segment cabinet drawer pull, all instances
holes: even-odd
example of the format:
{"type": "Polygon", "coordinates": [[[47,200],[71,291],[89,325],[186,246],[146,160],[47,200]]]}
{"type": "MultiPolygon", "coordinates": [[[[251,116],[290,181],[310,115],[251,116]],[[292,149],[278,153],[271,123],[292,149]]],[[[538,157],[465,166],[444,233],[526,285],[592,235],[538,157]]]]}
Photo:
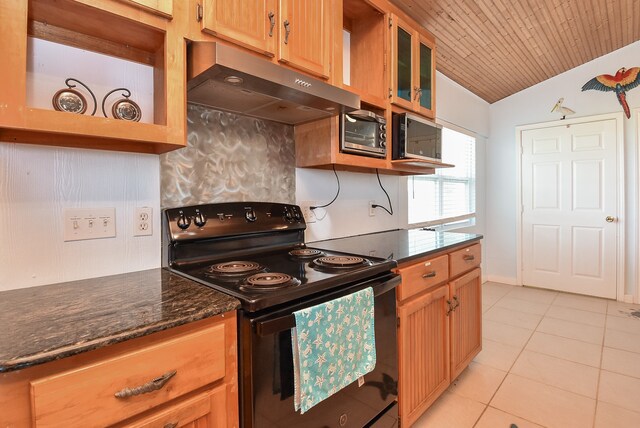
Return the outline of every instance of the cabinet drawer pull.
{"type": "Polygon", "coordinates": [[[284,24],[285,32],[284,44],[288,44],[288,38],[291,30],[290,29],[290,24],[288,20],[285,20],[283,24],[284,24]]]}
{"type": "Polygon", "coordinates": [[[174,370],[154,379],[147,383],[136,387],[130,388],[125,388],[119,391],[114,394],[116,398],[122,399],[147,393],[155,391],[160,389],[164,387],[168,382],[178,371],[174,370]]]}
{"type": "Polygon", "coordinates": [[[268,14],[268,16],[270,23],[269,37],[273,37],[273,31],[275,24],[275,15],[271,10],[268,14]]]}
{"type": "Polygon", "coordinates": [[[446,303],[448,307],[446,312],[446,316],[450,316],[449,315],[453,310],[452,304],[450,300],[446,300],[446,303]]]}
{"type": "Polygon", "coordinates": [[[437,275],[436,271],[433,271],[426,273],[422,275],[422,278],[426,279],[428,278],[432,278],[436,276],[437,275]]]}
{"type": "Polygon", "coordinates": [[[166,423],[163,428],[176,428],[178,426],[178,422],[169,422],[171,423],[166,423]]]}
{"type": "Polygon", "coordinates": [[[463,255],[463,260],[466,261],[471,261],[475,260],[475,256],[473,255],[465,255],[464,257],[463,255]]]}

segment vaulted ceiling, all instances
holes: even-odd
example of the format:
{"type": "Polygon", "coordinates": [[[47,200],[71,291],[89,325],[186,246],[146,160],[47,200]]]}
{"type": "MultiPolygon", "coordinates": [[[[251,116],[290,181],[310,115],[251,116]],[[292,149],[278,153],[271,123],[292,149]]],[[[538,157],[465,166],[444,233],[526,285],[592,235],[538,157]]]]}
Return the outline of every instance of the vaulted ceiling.
{"type": "MultiPolygon", "coordinates": [[[[640,0],[392,0],[395,4],[436,36],[437,42],[437,70],[487,101],[492,103],[533,85],[640,39],[640,0]]],[[[630,58],[619,67],[640,66],[640,58],[630,58]]],[[[615,74],[615,70],[602,70],[602,73],[615,74]]]]}

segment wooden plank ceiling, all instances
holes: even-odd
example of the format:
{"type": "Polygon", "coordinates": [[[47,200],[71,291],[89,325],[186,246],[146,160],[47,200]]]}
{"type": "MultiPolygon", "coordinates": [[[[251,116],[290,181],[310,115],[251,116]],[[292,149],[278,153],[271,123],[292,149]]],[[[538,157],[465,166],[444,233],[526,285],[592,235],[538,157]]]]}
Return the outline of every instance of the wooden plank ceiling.
{"type": "MultiPolygon", "coordinates": [[[[640,39],[640,0],[392,0],[396,5],[435,35],[437,40],[437,70],[490,103],[497,101],[533,85],[640,39]]],[[[640,58],[629,58],[627,63],[618,66],[628,68],[640,65],[640,58]]],[[[616,70],[601,70],[602,73],[614,74],[616,70]]]]}

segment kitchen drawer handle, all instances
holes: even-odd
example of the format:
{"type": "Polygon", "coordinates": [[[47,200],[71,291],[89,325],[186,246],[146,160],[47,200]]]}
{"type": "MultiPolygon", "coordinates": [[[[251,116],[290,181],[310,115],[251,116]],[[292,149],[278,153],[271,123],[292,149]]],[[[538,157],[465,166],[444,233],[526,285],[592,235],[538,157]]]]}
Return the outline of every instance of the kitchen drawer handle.
{"type": "Polygon", "coordinates": [[[268,16],[270,23],[269,37],[273,37],[273,31],[275,24],[275,15],[271,10],[268,14],[268,16]]]}
{"type": "Polygon", "coordinates": [[[475,257],[474,255],[465,255],[464,257],[463,255],[463,260],[466,261],[472,261],[476,258],[475,257]]]}
{"type": "Polygon", "coordinates": [[[446,300],[446,302],[448,307],[446,312],[446,316],[450,316],[449,315],[453,310],[452,302],[450,300],[446,300]]]}
{"type": "Polygon", "coordinates": [[[285,32],[284,44],[288,44],[288,38],[291,30],[290,29],[290,24],[288,20],[285,20],[283,24],[284,24],[285,32]]]}
{"type": "Polygon", "coordinates": [[[422,279],[423,277],[424,279],[436,277],[437,274],[436,271],[432,271],[427,273],[426,273],[422,275],[422,279]]]}
{"type": "Polygon", "coordinates": [[[166,423],[163,428],[176,428],[178,426],[178,422],[169,422],[171,423],[166,423]]]}
{"type": "Polygon", "coordinates": [[[114,394],[116,398],[122,399],[147,393],[155,391],[160,389],[164,387],[173,376],[178,372],[174,370],[169,372],[168,372],[161,376],[152,380],[146,384],[131,388],[125,388],[119,391],[114,394]]]}

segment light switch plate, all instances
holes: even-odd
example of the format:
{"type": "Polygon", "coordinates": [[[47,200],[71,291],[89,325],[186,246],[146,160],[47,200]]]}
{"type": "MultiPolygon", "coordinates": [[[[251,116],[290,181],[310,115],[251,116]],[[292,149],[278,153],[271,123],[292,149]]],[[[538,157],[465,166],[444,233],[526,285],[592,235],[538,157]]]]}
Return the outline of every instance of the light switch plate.
{"type": "Polygon", "coordinates": [[[66,208],[64,211],[64,241],[71,241],[95,239],[108,238],[116,236],[115,216],[115,208],[66,208]]]}

